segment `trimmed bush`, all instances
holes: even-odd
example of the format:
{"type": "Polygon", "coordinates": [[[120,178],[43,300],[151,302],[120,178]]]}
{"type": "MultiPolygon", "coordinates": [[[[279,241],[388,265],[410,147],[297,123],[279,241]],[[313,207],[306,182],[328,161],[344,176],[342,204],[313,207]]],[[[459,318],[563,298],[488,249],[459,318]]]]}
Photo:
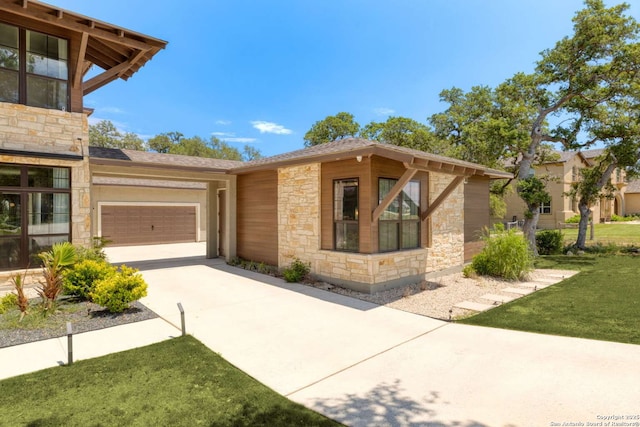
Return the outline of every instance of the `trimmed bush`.
{"type": "Polygon", "coordinates": [[[513,229],[506,231],[500,224],[494,228],[494,232],[490,234],[487,229],[483,238],[485,241],[485,246],[481,252],[473,258],[471,265],[474,271],[478,274],[499,277],[509,280],[523,279],[533,269],[533,256],[523,235],[513,229]]]}
{"type": "Polygon", "coordinates": [[[580,220],[581,216],[578,214],[577,214],[565,220],[565,223],[570,224],[578,224],[580,220]]]}
{"type": "Polygon", "coordinates": [[[85,259],[73,265],[73,268],[67,271],[64,278],[63,290],[66,295],[71,295],[83,299],[90,299],[90,295],[94,288],[95,283],[105,279],[115,274],[118,269],[102,260],[85,259]]]}
{"type": "Polygon", "coordinates": [[[18,296],[13,293],[9,293],[0,298],[0,314],[6,313],[9,309],[13,308],[18,306],[18,296]]]}
{"type": "Polygon", "coordinates": [[[96,282],[94,285],[94,290],[89,294],[93,302],[106,308],[113,313],[117,313],[122,312],[128,308],[131,302],[138,300],[147,295],[147,284],[137,269],[132,268],[122,265],[119,270],[114,274],[96,282]]]}
{"type": "Polygon", "coordinates": [[[536,243],[539,255],[551,255],[558,254],[562,253],[564,238],[563,233],[559,230],[542,230],[536,234],[536,243]]]}
{"type": "Polygon", "coordinates": [[[283,276],[286,282],[290,282],[290,283],[303,281],[306,278],[310,271],[310,264],[306,264],[297,258],[294,259],[290,266],[283,270],[283,276]]]}

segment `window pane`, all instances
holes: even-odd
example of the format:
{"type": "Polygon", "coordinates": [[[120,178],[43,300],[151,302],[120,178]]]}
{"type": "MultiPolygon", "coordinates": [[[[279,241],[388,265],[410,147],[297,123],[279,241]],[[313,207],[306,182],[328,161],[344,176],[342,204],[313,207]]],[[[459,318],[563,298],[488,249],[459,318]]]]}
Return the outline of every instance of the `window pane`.
{"type": "Polygon", "coordinates": [[[19,99],[18,72],[1,69],[0,70],[0,102],[18,103],[19,99]]]}
{"type": "Polygon", "coordinates": [[[54,36],[50,36],[45,34],[27,30],[26,32],[27,36],[27,52],[54,59],[67,60],[67,41],[63,39],[54,36]]]}
{"type": "Polygon", "coordinates": [[[341,180],[339,181],[335,181],[334,188],[334,220],[340,221],[343,220],[349,220],[358,221],[358,180],[341,180]]]}
{"type": "Polygon", "coordinates": [[[417,248],[419,245],[419,222],[407,221],[402,223],[402,249],[417,248]]]}
{"type": "Polygon", "coordinates": [[[27,105],[44,108],[66,110],[67,100],[67,83],[62,81],[37,77],[30,74],[27,78],[27,105]]]}
{"type": "Polygon", "coordinates": [[[8,186],[12,187],[16,186],[20,186],[21,172],[21,167],[12,165],[0,165],[0,186],[8,186]]]}
{"type": "Polygon", "coordinates": [[[29,73],[50,77],[58,79],[67,80],[68,76],[67,63],[66,61],[48,58],[40,55],[28,54],[27,58],[28,70],[29,73]]]}
{"type": "Polygon", "coordinates": [[[69,233],[70,215],[70,198],[68,193],[57,194],[47,193],[29,193],[28,210],[28,219],[29,217],[28,232],[29,235],[57,234],[69,233]]]}
{"type": "Polygon", "coordinates": [[[16,236],[20,234],[21,228],[20,194],[16,193],[0,193],[0,236],[16,236]]]}
{"type": "Polygon", "coordinates": [[[20,267],[20,238],[4,238],[0,237],[0,269],[8,269],[20,267]]]}
{"type": "MultiPolygon", "coordinates": [[[[399,219],[399,201],[396,197],[391,203],[383,212],[380,217],[381,220],[395,220],[399,219]]],[[[396,184],[397,180],[393,179],[389,179],[381,178],[379,181],[379,204],[387,196],[395,184],[396,184]]]]}
{"type": "Polygon", "coordinates": [[[0,22],[0,45],[17,49],[18,47],[18,28],[13,26],[8,25],[0,22]]]}
{"type": "Polygon", "coordinates": [[[418,182],[409,182],[403,190],[402,195],[403,208],[402,213],[403,220],[415,220],[419,219],[419,215],[420,195],[419,187],[420,187],[418,182]]]}
{"type": "Polygon", "coordinates": [[[29,167],[28,174],[28,187],[47,188],[51,188],[68,189],[70,184],[69,177],[69,169],[65,168],[51,168],[29,167]]]}
{"type": "Polygon", "coordinates": [[[359,230],[358,223],[348,222],[335,223],[336,246],[336,250],[340,250],[357,252],[359,248],[359,230]]]}
{"type": "Polygon", "coordinates": [[[0,67],[8,69],[17,71],[19,68],[19,61],[18,50],[8,47],[0,45],[0,67]]]}
{"type": "Polygon", "coordinates": [[[379,221],[379,252],[398,250],[398,237],[399,223],[390,221],[379,221]]]}

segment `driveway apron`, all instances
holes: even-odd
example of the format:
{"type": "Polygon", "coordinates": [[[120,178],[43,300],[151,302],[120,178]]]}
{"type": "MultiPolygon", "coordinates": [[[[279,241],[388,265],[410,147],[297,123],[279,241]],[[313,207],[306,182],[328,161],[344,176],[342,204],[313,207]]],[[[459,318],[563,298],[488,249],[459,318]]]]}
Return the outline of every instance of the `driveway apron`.
{"type": "Polygon", "coordinates": [[[280,280],[227,266],[224,262],[195,257],[178,260],[127,262],[141,269],[149,285],[149,295],[141,301],[171,323],[180,326],[179,302],[184,306],[187,331],[230,362],[279,393],[348,425],[361,426],[379,425],[484,426],[520,426],[585,425],[640,414],[640,346],[543,335],[453,324],[376,305],[298,284],[287,284],[280,280]]]}

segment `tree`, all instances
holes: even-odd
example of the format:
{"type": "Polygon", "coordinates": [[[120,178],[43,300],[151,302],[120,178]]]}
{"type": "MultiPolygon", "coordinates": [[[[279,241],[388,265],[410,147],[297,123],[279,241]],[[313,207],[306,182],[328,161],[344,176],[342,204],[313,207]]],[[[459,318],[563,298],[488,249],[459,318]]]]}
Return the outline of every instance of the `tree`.
{"type": "Polygon", "coordinates": [[[308,147],[341,139],[347,137],[352,137],[357,135],[360,129],[360,125],[354,121],[354,115],[344,112],[340,112],[333,116],[328,116],[324,119],[316,122],[304,136],[305,146],[308,147]]]}
{"type": "Polygon", "coordinates": [[[390,144],[424,151],[432,153],[446,155],[447,153],[448,144],[442,144],[433,134],[427,125],[422,124],[412,119],[403,117],[390,117],[384,122],[377,122],[373,121],[363,127],[360,131],[360,136],[364,138],[390,144]]]}
{"type": "Polygon", "coordinates": [[[136,134],[129,132],[122,134],[110,120],[102,120],[94,125],[89,125],[89,144],[93,146],[108,148],[130,149],[142,151],[145,150],[144,141],[136,134]]]}
{"type": "Polygon", "coordinates": [[[178,143],[182,139],[184,135],[179,132],[169,132],[167,133],[162,133],[153,137],[148,140],[148,145],[150,149],[159,153],[168,153],[172,145],[178,143]]]}

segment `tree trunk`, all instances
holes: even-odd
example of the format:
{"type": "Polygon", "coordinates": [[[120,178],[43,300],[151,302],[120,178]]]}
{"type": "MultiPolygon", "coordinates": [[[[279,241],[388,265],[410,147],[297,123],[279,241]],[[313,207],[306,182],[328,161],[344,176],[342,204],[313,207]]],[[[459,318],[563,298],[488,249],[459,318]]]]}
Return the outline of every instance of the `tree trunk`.
{"type": "Polygon", "coordinates": [[[529,247],[532,252],[534,256],[538,256],[538,253],[536,241],[536,230],[539,217],[540,213],[539,212],[538,206],[527,206],[527,210],[530,215],[527,215],[523,226],[523,233],[529,244],[529,247]]]}
{"type": "Polygon", "coordinates": [[[580,198],[578,207],[580,212],[580,219],[579,223],[577,240],[575,246],[580,249],[584,250],[586,246],[586,238],[589,219],[591,212],[592,212],[587,202],[584,198],[580,198]]]}

